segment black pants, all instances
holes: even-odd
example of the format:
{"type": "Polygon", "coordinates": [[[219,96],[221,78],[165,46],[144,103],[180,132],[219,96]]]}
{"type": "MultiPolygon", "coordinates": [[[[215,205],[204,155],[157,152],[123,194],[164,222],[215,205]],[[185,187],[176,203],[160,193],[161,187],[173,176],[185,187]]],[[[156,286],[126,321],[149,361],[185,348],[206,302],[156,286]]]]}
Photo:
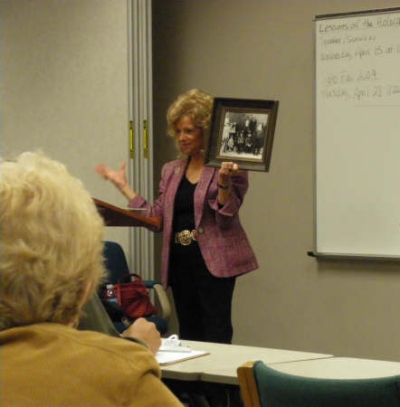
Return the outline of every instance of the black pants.
{"type": "Polygon", "coordinates": [[[179,323],[179,335],[181,339],[221,343],[232,343],[233,330],[231,318],[232,299],[235,285],[235,277],[227,278],[217,278],[209,272],[204,262],[197,244],[193,243],[189,246],[181,246],[173,248],[170,269],[170,281],[179,323]]]}

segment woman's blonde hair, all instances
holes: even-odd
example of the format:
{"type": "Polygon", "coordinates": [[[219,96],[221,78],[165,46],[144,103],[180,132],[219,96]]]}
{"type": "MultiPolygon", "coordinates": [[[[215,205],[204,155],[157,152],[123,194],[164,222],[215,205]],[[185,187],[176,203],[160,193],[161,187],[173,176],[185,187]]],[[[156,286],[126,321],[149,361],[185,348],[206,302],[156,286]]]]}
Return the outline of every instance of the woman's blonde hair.
{"type": "Polygon", "coordinates": [[[205,146],[209,136],[209,131],[211,119],[213,103],[213,97],[204,91],[197,89],[192,89],[178,96],[176,100],[172,103],[168,109],[166,117],[167,117],[167,131],[170,136],[174,138],[176,137],[176,127],[177,123],[182,117],[187,116],[191,118],[195,126],[201,128],[203,131],[203,140],[205,146]]]}
{"type": "Polygon", "coordinates": [[[4,161],[0,162],[1,207],[1,266],[0,330],[42,322],[51,322],[67,324],[77,320],[85,291],[91,283],[92,289],[89,295],[95,290],[105,274],[102,255],[104,226],[91,197],[80,181],[69,174],[63,164],[53,160],[39,153],[22,153],[15,161],[4,161]]]}

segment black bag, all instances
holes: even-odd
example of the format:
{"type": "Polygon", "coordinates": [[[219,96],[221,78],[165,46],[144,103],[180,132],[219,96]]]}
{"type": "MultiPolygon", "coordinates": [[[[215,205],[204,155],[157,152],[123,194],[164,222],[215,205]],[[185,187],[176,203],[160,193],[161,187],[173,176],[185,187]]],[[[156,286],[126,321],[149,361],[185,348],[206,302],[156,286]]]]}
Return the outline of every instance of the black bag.
{"type": "Polygon", "coordinates": [[[110,302],[110,301],[106,299],[101,300],[106,311],[110,318],[113,322],[119,322],[123,321],[126,317],[123,310],[121,306],[114,302],[110,302]]]}

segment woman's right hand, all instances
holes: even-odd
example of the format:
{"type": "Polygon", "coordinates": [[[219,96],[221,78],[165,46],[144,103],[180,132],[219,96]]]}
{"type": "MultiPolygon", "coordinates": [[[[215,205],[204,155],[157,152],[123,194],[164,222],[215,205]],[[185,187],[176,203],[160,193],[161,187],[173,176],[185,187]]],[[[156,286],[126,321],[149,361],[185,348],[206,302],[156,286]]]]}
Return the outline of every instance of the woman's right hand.
{"type": "Polygon", "coordinates": [[[121,191],[125,188],[127,184],[126,169],[126,162],[122,162],[120,169],[117,171],[113,170],[105,165],[104,163],[100,163],[100,164],[96,166],[95,171],[105,179],[112,181],[116,187],[120,189],[121,191]]]}
{"type": "Polygon", "coordinates": [[[153,354],[156,354],[162,343],[160,334],[156,327],[154,323],[148,321],[144,318],[140,318],[135,320],[133,324],[126,330],[120,335],[123,337],[129,337],[136,338],[144,342],[148,347],[153,354]]]}
{"type": "Polygon", "coordinates": [[[97,165],[95,169],[97,173],[103,177],[104,179],[109,180],[123,193],[128,200],[134,199],[137,194],[129,185],[127,180],[126,171],[126,162],[123,162],[120,167],[118,171],[113,170],[105,165],[104,163],[97,165]]]}

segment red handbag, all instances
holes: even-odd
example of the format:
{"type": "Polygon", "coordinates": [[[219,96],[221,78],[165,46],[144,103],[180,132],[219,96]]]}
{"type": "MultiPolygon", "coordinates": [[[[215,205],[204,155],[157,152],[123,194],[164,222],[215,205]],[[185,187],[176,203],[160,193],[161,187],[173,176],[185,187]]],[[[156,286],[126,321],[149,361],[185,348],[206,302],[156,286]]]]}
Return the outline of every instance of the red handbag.
{"type": "Polygon", "coordinates": [[[143,283],[141,276],[133,273],[122,276],[119,280],[117,284],[115,284],[115,288],[119,304],[128,318],[135,319],[156,314],[157,311],[155,307],[151,302],[147,288],[143,283]],[[121,282],[126,279],[130,280],[127,282],[121,282]],[[135,279],[132,281],[132,276],[135,279]]]}

